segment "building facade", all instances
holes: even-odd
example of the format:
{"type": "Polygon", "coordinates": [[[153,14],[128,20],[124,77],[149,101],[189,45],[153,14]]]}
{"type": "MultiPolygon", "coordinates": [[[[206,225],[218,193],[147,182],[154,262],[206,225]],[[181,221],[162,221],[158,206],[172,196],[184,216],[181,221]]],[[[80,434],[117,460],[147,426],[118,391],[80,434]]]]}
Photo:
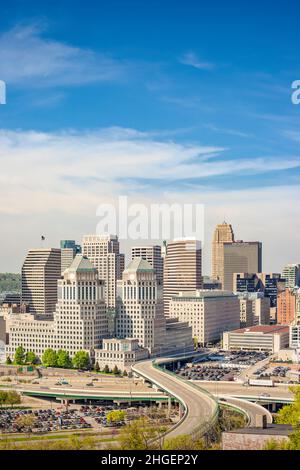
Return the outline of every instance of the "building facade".
{"type": "Polygon", "coordinates": [[[78,350],[86,350],[93,356],[93,349],[101,347],[102,339],[108,336],[108,328],[104,295],[104,288],[103,281],[99,280],[97,271],[86,258],[77,254],[71,266],[64,273],[64,277],[58,281],[58,298],[53,320],[44,319],[44,315],[24,314],[11,314],[7,321],[8,343],[6,350],[8,355],[13,356],[17,347],[22,345],[26,351],[33,351],[40,359],[46,349],[51,348],[57,351],[61,349],[67,350],[72,357],[78,350]]]}
{"type": "Polygon", "coordinates": [[[145,260],[141,258],[135,258],[129,265],[123,274],[123,280],[118,282],[119,290],[116,324],[116,336],[121,339],[130,338],[138,339],[139,346],[148,350],[150,355],[161,355],[167,352],[177,352],[193,349],[192,333],[191,329],[187,324],[183,324],[174,319],[170,321],[166,320],[163,311],[163,306],[161,288],[157,283],[154,268],[145,260]]]}
{"type": "Polygon", "coordinates": [[[192,334],[199,345],[205,346],[211,343],[215,343],[221,340],[223,331],[239,328],[240,324],[240,310],[238,297],[230,292],[220,291],[215,290],[211,291],[198,290],[190,292],[180,292],[178,295],[173,297],[170,303],[170,316],[178,318],[182,322],[187,322],[192,329],[192,334]]]}
{"type": "Polygon", "coordinates": [[[300,294],[298,288],[297,290],[286,288],[278,293],[277,302],[277,320],[278,324],[282,324],[289,325],[296,321],[297,316],[296,309],[296,301],[300,294]]]}
{"type": "Polygon", "coordinates": [[[300,287],[300,264],[288,264],[284,266],[282,273],[282,278],[285,279],[285,287],[290,288],[300,287]]]}
{"type": "Polygon", "coordinates": [[[145,246],[138,246],[132,247],[131,252],[131,259],[138,258],[142,258],[150,263],[150,265],[154,268],[156,276],[157,283],[162,286],[163,282],[163,262],[162,251],[161,246],[157,245],[150,246],[149,244],[145,246]]]}
{"type": "Polygon", "coordinates": [[[234,281],[234,273],[252,273],[261,272],[262,268],[262,244],[259,242],[249,242],[238,241],[230,243],[227,242],[223,244],[223,289],[226,290],[233,291],[234,287],[233,283],[234,281]]]}
{"type": "Polygon", "coordinates": [[[30,249],[22,266],[22,276],[21,299],[22,303],[28,304],[30,313],[39,314],[52,315],[55,309],[57,298],[57,282],[61,275],[61,250],[53,248],[43,248],[39,249],[30,249]]]}
{"type": "Polygon", "coordinates": [[[224,221],[223,224],[219,224],[216,228],[213,235],[212,246],[212,278],[220,281],[222,286],[224,282],[224,263],[223,244],[226,242],[234,242],[234,233],[231,225],[224,221]]]}
{"type": "Polygon", "coordinates": [[[164,269],[163,292],[164,308],[165,316],[170,318],[170,312],[169,305],[172,298],[174,296],[181,292],[201,289],[203,284],[202,275],[202,253],[201,244],[198,240],[183,239],[175,240],[167,244],[166,253],[164,260],[164,269]]]}
{"type": "Polygon", "coordinates": [[[97,363],[102,371],[107,365],[112,370],[116,366],[123,372],[125,371],[130,372],[132,365],[139,361],[147,359],[149,356],[149,350],[140,347],[138,339],[129,338],[123,339],[118,339],[115,338],[111,339],[103,339],[102,348],[95,350],[95,363],[97,363]]]}
{"type": "Polygon", "coordinates": [[[124,268],[125,260],[124,254],[120,253],[119,241],[117,236],[109,235],[88,235],[83,237],[82,247],[83,253],[90,260],[94,267],[98,270],[99,278],[104,281],[105,289],[105,298],[109,323],[109,335],[112,336],[115,334],[116,298],[117,294],[117,281],[121,279],[124,268]]]}
{"type": "Polygon", "coordinates": [[[73,261],[76,255],[81,253],[81,246],[77,244],[74,240],[61,240],[60,244],[61,254],[61,274],[63,275],[64,271],[68,268],[69,268],[73,261]]]}
{"type": "Polygon", "coordinates": [[[240,349],[245,350],[268,351],[272,353],[276,353],[282,349],[285,349],[289,344],[289,327],[280,325],[262,325],[260,326],[255,326],[236,330],[223,333],[223,348],[226,350],[238,350],[240,349]]]}

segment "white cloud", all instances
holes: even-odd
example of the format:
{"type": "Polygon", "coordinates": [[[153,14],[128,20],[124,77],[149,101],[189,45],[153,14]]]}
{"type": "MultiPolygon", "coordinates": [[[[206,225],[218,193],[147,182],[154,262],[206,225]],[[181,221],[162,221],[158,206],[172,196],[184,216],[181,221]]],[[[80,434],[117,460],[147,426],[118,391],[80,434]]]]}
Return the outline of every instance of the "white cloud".
{"type": "Polygon", "coordinates": [[[176,185],[176,179],[221,175],[227,175],[232,179],[232,188],[239,174],[260,173],[299,166],[299,158],[282,159],[276,158],[249,158],[237,160],[230,159],[222,148],[211,146],[180,144],[169,141],[160,141],[156,133],[147,133],[132,129],[124,129],[116,127],[97,131],[76,132],[72,130],[52,133],[0,130],[0,211],[1,217],[0,248],[1,270],[18,270],[28,248],[38,245],[40,235],[46,233],[48,243],[56,247],[60,238],[75,238],[79,240],[84,233],[95,231],[97,223],[96,210],[101,202],[115,201],[118,195],[131,194],[132,200],[139,203],[185,202],[205,203],[206,212],[205,273],[209,272],[210,238],[214,225],[222,220],[224,216],[233,224],[238,238],[263,240],[267,269],[278,270],[284,262],[299,261],[294,259],[300,225],[299,205],[295,204],[299,190],[298,186],[262,188],[239,190],[220,190],[215,185],[194,187],[188,193],[180,192],[176,185]],[[150,191],[146,192],[142,180],[137,184],[130,181],[149,177],[150,191]],[[157,183],[151,191],[152,178],[157,183]],[[164,191],[164,181],[170,183],[164,191]],[[294,227],[287,231],[285,227],[294,227]]]}
{"type": "Polygon", "coordinates": [[[147,134],[133,129],[124,129],[116,127],[94,131],[77,132],[73,130],[49,133],[32,131],[18,131],[4,130],[0,131],[0,160],[1,164],[0,183],[0,213],[44,213],[48,210],[56,209],[67,214],[80,214],[91,207],[96,207],[103,196],[108,196],[127,191],[144,192],[143,179],[155,182],[163,186],[165,182],[175,186],[177,180],[186,180],[187,185],[190,179],[229,175],[236,178],[240,174],[258,174],[273,170],[280,170],[299,167],[300,163],[299,157],[282,159],[269,157],[259,158],[230,159],[221,147],[211,146],[181,144],[170,141],[163,141],[153,138],[151,133],[147,134]]]}
{"type": "Polygon", "coordinates": [[[84,49],[43,37],[41,25],[31,25],[23,26],[19,25],[0,35],[0,77],[9,84],[16,84],[20,86],[33,87],[73,85],[79,85],[97,82],[113,81],[122,79],[129,69],[129,64],[111,57],[103,53],[97,53],[88,49],[84,49]]]}
{"type": "Polygon", "coordinates": [[[187,52],[179,58],[179,62],[185,65],[188,65],[200,70],[211,70],[215,68],[215,64],[214,63],[201,61],[198,57],[194,52],[187,52]]]}

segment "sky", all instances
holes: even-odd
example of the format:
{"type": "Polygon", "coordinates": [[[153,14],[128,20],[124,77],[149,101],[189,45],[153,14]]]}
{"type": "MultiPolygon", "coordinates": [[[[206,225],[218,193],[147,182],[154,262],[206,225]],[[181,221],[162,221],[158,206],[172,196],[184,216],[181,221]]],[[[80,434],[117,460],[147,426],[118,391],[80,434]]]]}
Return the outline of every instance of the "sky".
{"type": "MultiPolygon", "coordinates": [[[[195,203],[204,205],[204,274],[210,274],[210,244],[214,226],[225,219],[232,224],[237,239],[263,241],[263,271],[280,272],[285,263],[300,262],[299,244],[300,222],[299,188],[300,184],[300,105],[292,104],[292,82],[300,79],[299,46],[300,40],[299,1],[266,1],[156,1],[147,2],[119,0],[101,1],[12,1],[1,4],[0,31],[0,79],[6,82],[6,105],[0,105],[0,271],[19,272],[27,250],[39,246],[41,234],[45,235],[47,246],[58,246],[60,239],[76,239],[79,243],[83,235],[97,231],[97,207],[105,201],[116,201],[117,195],[127,195],[133,203],[195,203]]],[[[131,243],[129,239],[122,248],[128,251],[131,243]]]]}

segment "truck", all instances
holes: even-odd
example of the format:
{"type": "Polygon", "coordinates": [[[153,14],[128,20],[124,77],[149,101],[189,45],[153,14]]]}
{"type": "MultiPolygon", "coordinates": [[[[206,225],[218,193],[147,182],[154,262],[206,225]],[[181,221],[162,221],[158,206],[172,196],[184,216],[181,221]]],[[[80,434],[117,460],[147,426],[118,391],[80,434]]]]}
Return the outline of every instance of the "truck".
{"type": "Polygon", "coordinates": [[[249,379],[248,384],[248,385],[252,386],[256,386],[273,387],[274,385],[274,384],[273,380],[269,379],[249,379]]]}

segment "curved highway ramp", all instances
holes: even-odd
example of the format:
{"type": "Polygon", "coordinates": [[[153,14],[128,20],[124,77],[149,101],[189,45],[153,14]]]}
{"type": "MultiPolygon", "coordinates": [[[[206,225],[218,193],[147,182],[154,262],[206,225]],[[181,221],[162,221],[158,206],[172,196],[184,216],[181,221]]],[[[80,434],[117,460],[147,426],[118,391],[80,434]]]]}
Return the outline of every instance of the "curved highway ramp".
{"type": "Polygon", "coordinates": [[[202,436],[215,422],[218,416],[218,403],[210,393],[192,384],[187,381],[165,371],[156,366],[160,363],[167,362],[169,359],[160,359],[155,361],[149,360],[137,363],[132,367],[132,371],[150,382],[170,395],[178,400],[185,410],[184,415],[177,425],[172,428],[168,433],[168,437],[173,437],[185,434],[190,434],[202,436]]]}

